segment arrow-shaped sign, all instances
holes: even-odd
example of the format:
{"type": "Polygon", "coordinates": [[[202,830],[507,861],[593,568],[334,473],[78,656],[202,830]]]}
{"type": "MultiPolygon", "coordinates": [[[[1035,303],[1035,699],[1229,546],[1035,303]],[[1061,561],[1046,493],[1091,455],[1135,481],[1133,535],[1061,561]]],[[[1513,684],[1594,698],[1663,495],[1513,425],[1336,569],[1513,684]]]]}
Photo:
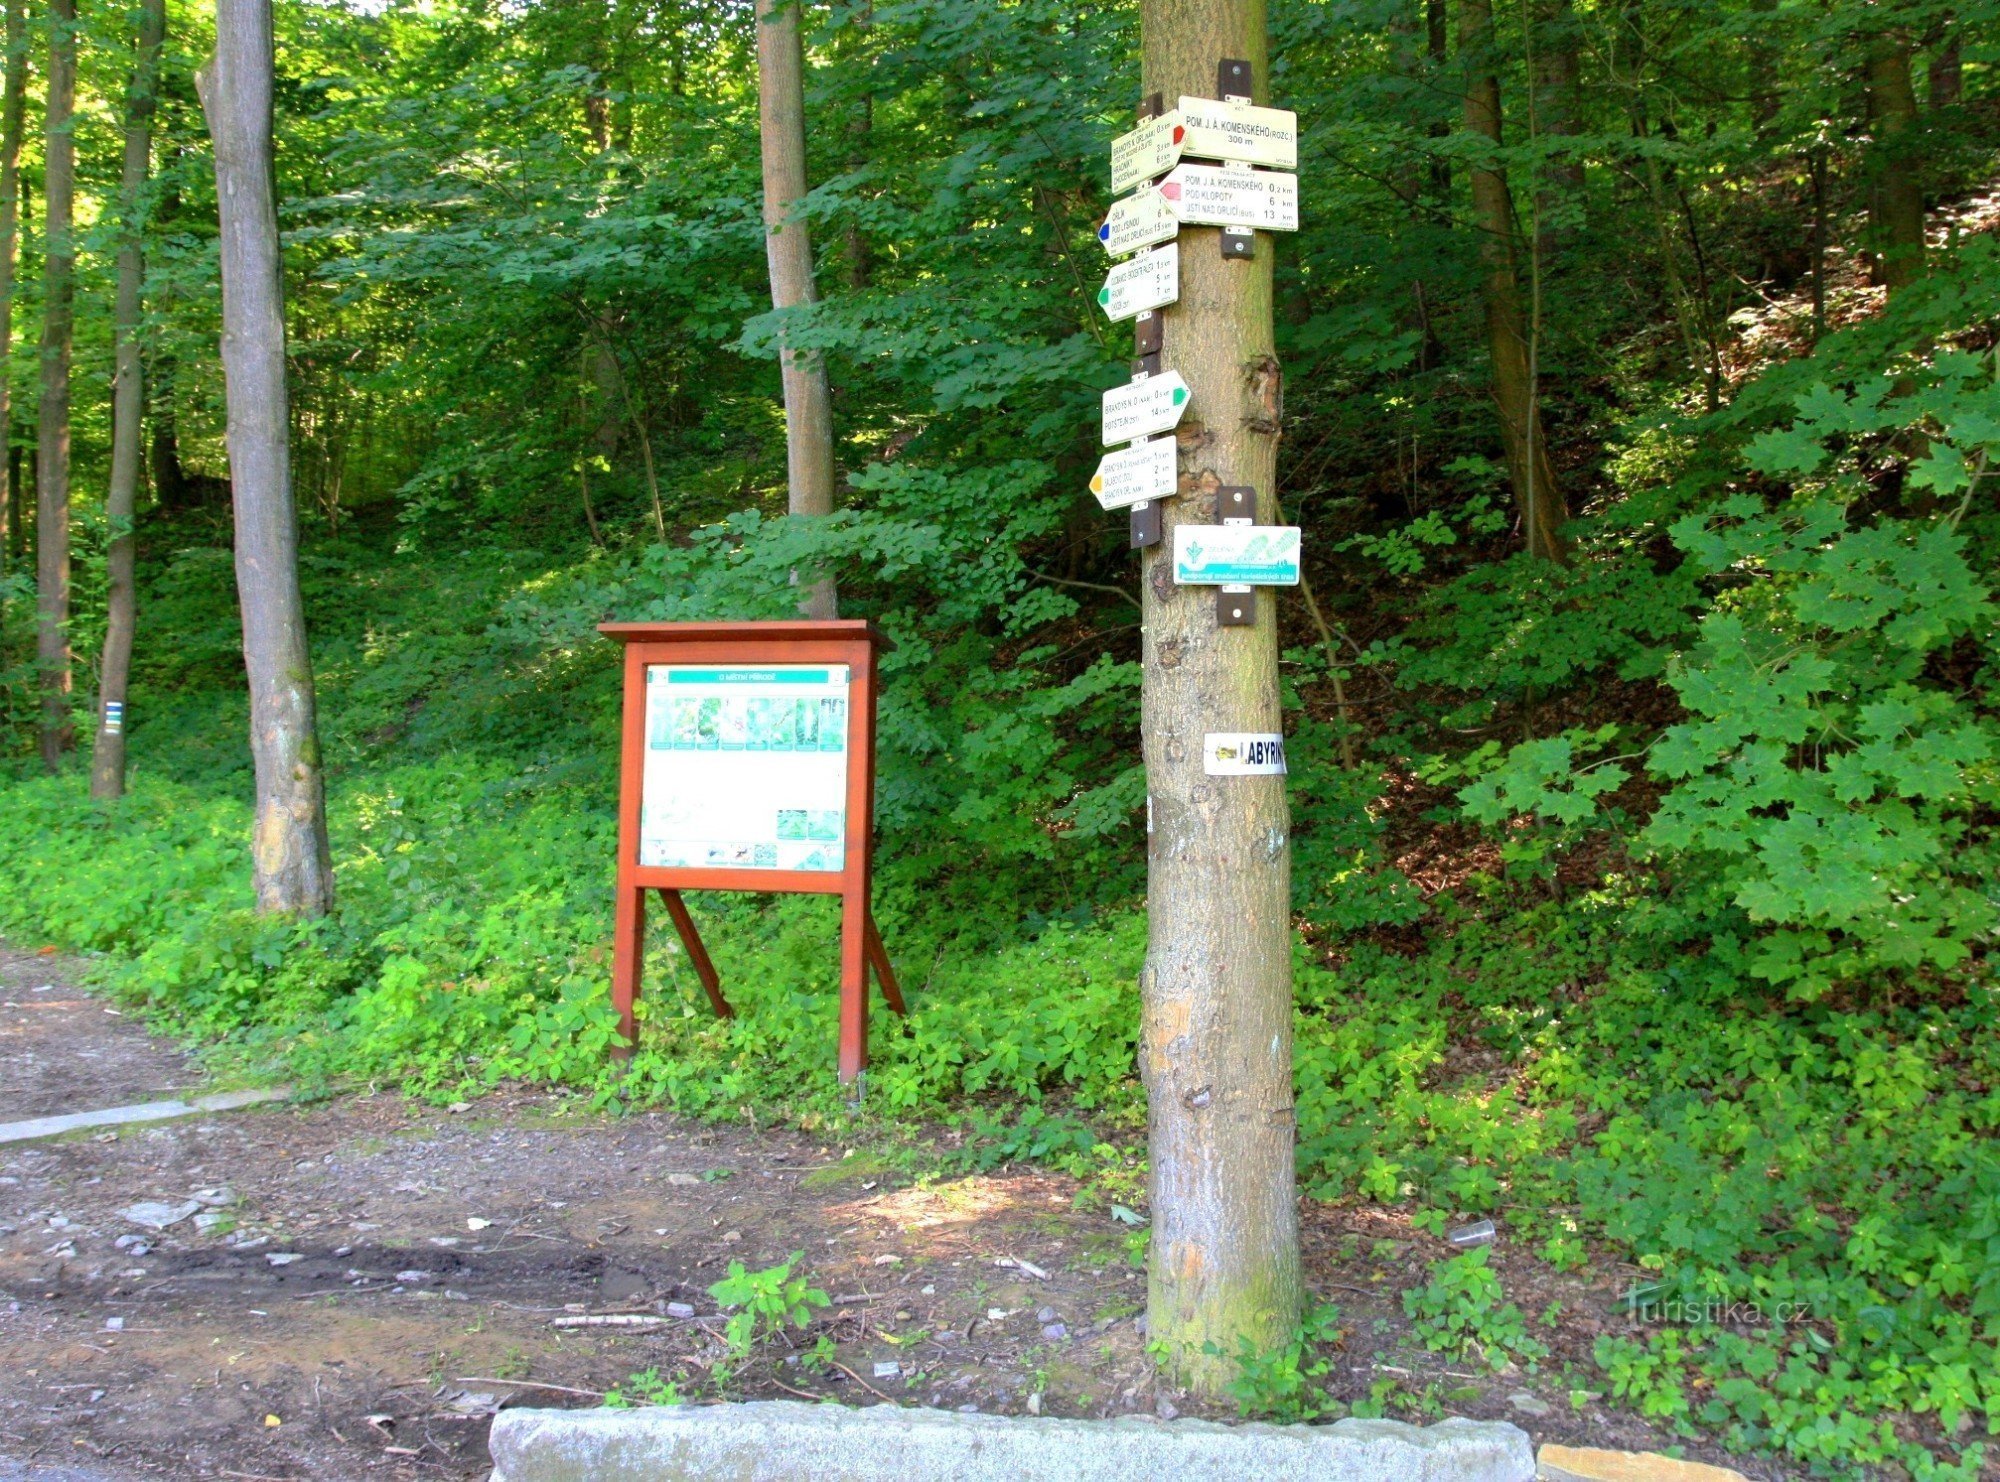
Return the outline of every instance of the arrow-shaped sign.
{"type": "Polygon", "coordinates": [[[1179,256],[1177,243],[1170,242],[1154,250],[1143,252],[1112,268],[1097,300],[1113,323],[1128,319],[1143,311],[1174,303],[1179,297],[1179,256]]]}
{"type": "Polygon", "coordinates": [[[1179,122],[1172,113],[1145,120],[1135,129],[1113,140],[1111,158],[1111,181],[1113,194],[1121,194],[1135,184],[1156,178],[1170,170],[1179,160],[1179,122]]]}
{"type": "Polygon", "coordinates": [[[1189,399],[1189,390],[1177,371],[1147,377],[1104,392],[1102,402],[1102,443],[1110,446],[1174,429],[1182,419],[1189,399]]]}
{"type": "Polygon", "coordinates": [[[1107,454],[1101,460],[1089,486],[1104,510],[1113,510],[1174,495],[1178,492],[1177,445],[1175,439],[1163,437],[1135,442],[1127,449],[1107,454]]]}
{"type": "Polygon", "coordinates": [[[1177,146],[1175,164],[1180,156],[1225,160],[1295,170],[1297,163],[1297,116],[1292,111],[1185,96],[1180,97],[1178,111],[1163,116],[1177,124],[1171,135],[1177,146]]]}
{"type": "Polygon", "coordinates": [[[1177,235],[1180,223],[1158,190],[1145,190],[1114,203],[1098,234],[1101,242],[1112,257],[1119,257],[1173,238],[1177,235]]]}
{"type": "Polygon", "coordinates": [[[1298,188],[1296,175],[1220,167],[1184,164],[1173,170],[1154,193],[1164,201],[1171,214],[1184,224],[1246,227],[1274,231],[1298,230],[1298,188]]]}

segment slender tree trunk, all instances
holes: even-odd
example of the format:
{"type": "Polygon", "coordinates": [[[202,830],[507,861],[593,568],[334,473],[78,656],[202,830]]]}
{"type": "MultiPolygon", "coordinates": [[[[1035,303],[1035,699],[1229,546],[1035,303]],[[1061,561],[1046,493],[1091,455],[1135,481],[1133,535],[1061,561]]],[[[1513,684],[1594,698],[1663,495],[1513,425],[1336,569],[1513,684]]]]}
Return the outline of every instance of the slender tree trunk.
{"type": "Polygon", "coordinates": [[[107,625],[103,654],[91,788],[93,796],[104,800],[121,796],[125,785],[125,711],[136,614],[134,521],[140,469],[144,386],[139,343],[144,268],[141,199],[149,168],[159,54],[165,31],[165,0],[145,0],[140,16],[134,67],[128,92],[120,203],[124,235],[119,254],[115,309],[116,361],[113,410],[113,442],[105,511],[112,538],[107,553],[107,625]]]}
{"type": "Polygon", "coordinates": [[[252,865],[260,910],[304,915],[323,914],[334,896],[313,679],[298,572],[298,537],[290,468],[282,281],[273,154],[273,39],[271,0],[217,0],[216,53],[196,79],[213,141],[219,212],[227,440],[234,505],[236,570],[249,689],[257,800],[252,865]]]}
{"type": "Polygon", "coordinates": [[[1927,101],[1930,108],[1940,109],[1956,107],[1963,99],[1963,72],[1961,32],[1955,17],[1947,17],[1945,23],[1947,30],[1940,44],[1929,60],[1927,68],[1927,101]]]}
{"type": "Polygon", "coordinates": [[[1872,40],[1867,57],[1866,88],[1873,142],[1869,167],[1873,178],[1871,222],[1876,257],[1875,278],[1892,294],[1923,276],[1925,265],[1923,177],[1917,106],[1911,76],[1911,49],[1907,36],[1890,32],[1872,40]]]}
{"type": "MultiPolygon", "coordinates": [[[[1517,266],[1518,246],[1511,196],[1503,166],[1492,158],[1471,166],[1472,198],[1486,269],[1483,296],[1496,406],[1515,500],[1520,509],[1527,548],[1531,554],[1561,562],[1568,556],[1559,529],[1569,516],[1547,455],[1519,291],[1517,266]]],[[[1489,54],[1492,43],[1491,0],[1462,0],[1460,15],[1460,54],[1465,70],[1464,116],[1466,129],[1498,146],[1502,137],[1499,81],[1489,54]]]]}
{"type": "Polygon", "coordinates": [[[74,283],[73,200],[75,164],[73,122],[76,17],[74,0],[50,0],[50,46],[45,143],[45,260],[43,272],[44,312],[40,351],[41,388],[38,427],[38,667],[42,697],[40,747],[44,767],[53,772],[73,745],[71,652],[68,637],[70,588],[69,489],[70,403],[74,283]]]}
{"type": "MultiPolygon", "coordinates": [[[[1148,1329],[1176,1378],[1210,1395],[1238,1373],[1242,1344],[1263,1355],[1279,1350],[1297,1325],[1302,1289],[1294,1162],[1289,815],[1283,776],[1207,776],[1205,736],[1219,732],[1279,733],[1281,721],[1274,594],[1258,594],[1255,626],[1219,628],[1213,589],[1176,586],[1172,576],[1172,526],[1215,522],[1220,486],[1253,486],[1260,518],[1274,524],[1282,384],[1273,339],[1273,239],[1258,233],[1254,261],[1224,260],[1215,227],[1182,229],[1180,300],[1163,311],[1164,365],[1182,374],[1190,390],[1190,414],[1179,430],[1181,496],[1164,507],[1168,539],[1142,553],[1144,632],[1141,729],[1149,792],[1148,950],[1142,977],[1141,1071],[1147,1086],[1153,1231],[1149,1264],[1148,1329]]],[[[1258,101],[1266,101],[1270,75],[1265,0],[1142,0],[1143,92],[1214,97],[1220,60],[1248,61],[1258,101]]]]}
{"type": "Polygon", "coordinates": [[[0,92],[0,445],[8,454],[0,459],[0,571],[4,571],[10,558],[21,555],[25,511],[15,507],[22,502],[12,435],[11,358],[20,215],[20,156],[24,133],[29,49],[23,0],[5,0],[4,40],[6,49],[4,90],[0,92]]]}
{"type": "MultiPolygon", "coordinates": [[[[795,211],[807,191],[800,0],[756,0],[760,119],[767,254],[774,308],[783,312],[817,302],[808,224],[795,211]]],[[[823,516],[832,512],[834,475],[830,396],[824,360],[817,350],[795,350],[781,338],[781,371],[786,410],[789,511],[796,516],[823,516]]],[[[820,620],[837,616],[837,594],[831,577],[794,574],[802,588],[801,612],[820,620]]]]}
{"type": "MultiPolygon", "coordinates": [[[[1578,33],[1571,0],[1540,0],[1535,9],[1535,22],[1539,35],[1535,43],[1534,74],[1537,133],[1546,138],[1567,139],[1577,132],[1578,33]]],[[[1584,203],[1585,173],[1582,161],[1572,156],[1560,156],[1543,164],[1536,190],[1537,247],[1544,261],[1550,260],[1574,232],[1584,203]]]]}

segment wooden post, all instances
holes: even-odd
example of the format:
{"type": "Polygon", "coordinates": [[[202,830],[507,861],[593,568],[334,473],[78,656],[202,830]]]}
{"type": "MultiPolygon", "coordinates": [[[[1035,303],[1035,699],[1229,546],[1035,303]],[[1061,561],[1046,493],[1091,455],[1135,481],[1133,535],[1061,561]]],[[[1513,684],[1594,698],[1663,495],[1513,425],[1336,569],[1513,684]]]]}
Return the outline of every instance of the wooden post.
{"type": "MultiPolygon", "coordinates": [[[[1166,540],[1141,552],[1144,619],[1142,734],[1153,823],[1149,841],[1149,945],[1142,977],[1142,1071],[1148,1091],[1152,1228],[1147,1321],[1172,1376],[1209,1395],[1236,1375],[1239,1346],[1247,1340],[1260,1354],[1281,1350],[1298,1321],[1302,1284],[1295,1194],[1288,812],[1283,776],[1207,776],[1205,735],[1215,732],[1277,733],[1281,728],[1274,601],[1258,603],[1252,625],[1220,628],[1210,592],[1173,583],[1172,528],[1214,522],[1223,486],[1254,487],[1261,522],[1276,523],[1275,473],[1281,399],[1272,320],[1273,243],[1259,231],[1250,258],[1224,257],[1217,227],[1182,229],[1180,300],[1163,311],[1163,362],[1189,385],[1189,412],[1179,429],[1180,497],[1165,504],[1166,540]]],[[[1213,98],[1225,60],[1247,62],[1256,101],[1263,102],[1269,79],[1265,0],[1142,0],[1143,91],[1213,98]]]]}

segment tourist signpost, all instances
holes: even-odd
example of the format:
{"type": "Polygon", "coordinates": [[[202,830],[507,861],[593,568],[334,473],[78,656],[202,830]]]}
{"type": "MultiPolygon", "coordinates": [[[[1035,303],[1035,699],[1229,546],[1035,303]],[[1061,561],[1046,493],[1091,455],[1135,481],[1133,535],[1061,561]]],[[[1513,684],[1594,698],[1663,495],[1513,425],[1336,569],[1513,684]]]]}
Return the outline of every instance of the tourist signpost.
{"type": "Polygon", "coordinates": [[[598,630],[626,646],[613,992],[626,1054],[638,1043],[635,1007],[641,989],[647,891],[658,891],[717,1015],[733,1014],[680,892],[693,889],[839,894],[843,903],[838,1063],[841,1080],[858,1083],[867,1060],[868,974],[871,964],[892,1010],[906,1009],[870,909],[877,654],[890,644],[870,622],[604,623],[598,630]]]}

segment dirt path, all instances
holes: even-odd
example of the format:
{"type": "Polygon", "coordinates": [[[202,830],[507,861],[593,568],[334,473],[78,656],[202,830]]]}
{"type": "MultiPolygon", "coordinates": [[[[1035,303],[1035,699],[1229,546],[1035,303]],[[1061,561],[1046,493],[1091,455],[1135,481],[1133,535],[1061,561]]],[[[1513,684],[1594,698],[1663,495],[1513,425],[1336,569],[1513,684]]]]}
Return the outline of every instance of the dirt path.
{"type": "MultiPolygon", "coordinates": [[[[809,1276],[837,1300],[796,1349],[780,1344],[734,1379],[732,1395],[924,1403],[1006,1413],[1172,1413],[1186,1398],[1158,1393],[1143,1349],[1143,1280],[1124,1248],[1129,1229],[1071,1179],[1021,1172],[913,1183],[875,1155],[789,1134],[683,1124],[661,1114],[605,1119],[547,1092],[508,1091],[453,1114],[385,1095],[273,1107],[0,1148],[0,1479],[53,1464],[98,1478],[474,1478],[486,1473],[486,1424],[499,1404],[583,1404],[651,1369],[699,1394],[723,1347],[710,1286],[735,1258],[756,1269],[803,1249],[809,1276]],[[126,1212],[144,1200],[192,1210],[161,1231],[126,1212]],[[656,1319],[641,1325],[557,1325],[601,1314],[656,1319]],[[808,1348],[824,1334],[838,1366],[814,1365],[808,1348]]],[[[1445,1248],[1383,1211],[1313,1209],[1307,1224],[1313,1286],[1342,1305],[1351,1362],[1326,1380],[1343,1399],[1362,1399],[1385,1380],[1411,1397],[1398,1418],[1454,1413],[1517,1420],[1540,1439],[1643,1446],[1662,1438],[1592,1401],[1573,1413],[1562,1374],[1492,1376],[1402,1348],[1400,1295],[1445,1248]],[[1550,1407],[1544,1418],[1519,1405],[1522,1394],[1550,1407]]],[[[73,984],[73,964],[12,956],[0,961],[11,1004],[47,981],[51,1007],[13,1010],[0,1058],[0,1107],[69,1112],[185,1086],[186,1065],[73,984]]]]}

